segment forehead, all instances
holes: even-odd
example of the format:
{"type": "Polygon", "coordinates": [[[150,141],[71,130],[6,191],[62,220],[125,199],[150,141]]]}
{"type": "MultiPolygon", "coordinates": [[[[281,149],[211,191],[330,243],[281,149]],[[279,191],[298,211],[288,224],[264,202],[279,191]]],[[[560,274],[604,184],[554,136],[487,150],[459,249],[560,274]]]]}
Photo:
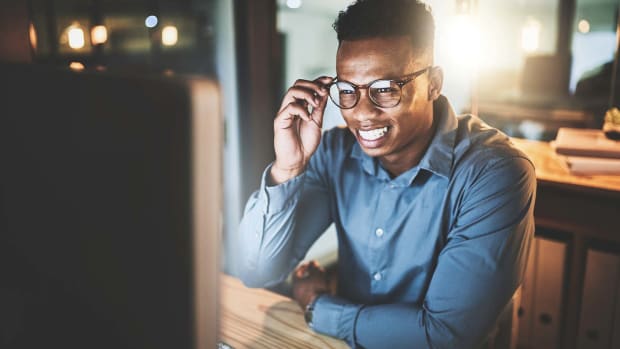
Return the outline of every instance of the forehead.
{"type": "Polygon", "coordinates": [[[385,77],[394,77],[409,73],[415,68],[419,67],[422,68],[427,64],[428,56],[423,50],[414,50],[411,46],[407,37],[391,37],[389,38],[372,38],[346,41],[342,41],[338,49],[336,60],[336,68],[338,77],[356,83],[363,83],[373,79],[385,77]]]}

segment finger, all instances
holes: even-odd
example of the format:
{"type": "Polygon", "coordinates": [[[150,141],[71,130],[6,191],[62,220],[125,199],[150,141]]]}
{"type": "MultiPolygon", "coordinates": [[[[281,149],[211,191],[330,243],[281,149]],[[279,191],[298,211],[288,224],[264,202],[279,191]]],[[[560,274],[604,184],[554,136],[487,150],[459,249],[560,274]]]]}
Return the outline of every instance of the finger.
{"type": "Polygon", "coordinates": [[[307,278],[310,274],[309,270],[309,266],[307,263],[301,265],[296,269],[294,274],[295,278],[300,279],[302,279],[307,278]]]}
{"type": "Polygon", "coordinates": [[[289,88],[282,101],[281,108],[282,109],[287,105],[291,103],[296,102],[307,105],[311,105],[314,107],[318,107],[320,101],[319,97],[321,96],[317,94],[315,89],[309,88],[302,86],[294,86],[289,88]]]}
{"type": "Polygon", "coordinates": [[[325,110],[328,102],[329,102],[329,97],[327,96],[319,96],[320,99],[318,107],[315,107],[310,110],[310,114],[309,116],[314,122],[319,129],[322,129],[322,125],[324,117],[325,110]]]}
{"type": "Polygon", "coordinates": [[[290,103],[279,113],[274,123],[281,128],[287,128],[291,126],[294,121],[298,118],[308,122],[312,121],[309,113],[307,109],[297,103],[290,103]]]}
{"type": "Polygon", "coordinates": [[[307,272],[306,268],[300,267],[297,269],[296,269],[294,274],[295,278],[299,279],[307,272]]]}
{"type": "Polygon", "coordinates": [[[329,99],[328,95],[323,97],[322,96],[318,107],[312,109],[310,116],[314,121],[316,121],[317,125],[321,128],[323,123],[324,113],[329,99]]]}
{"type": "Polygon", "coordinates": [[[300,280],[307,279],[310,275],[310,271],[307,269],[303,269],[305,270],[300,270],[297,274],[297,279],[300,280]]]}
{"type": "Polygon", "coordinates": [[[296,81],[289,89],[285,95],[282,102],[282,106],[291,102],[291,98],[298,99],[303,99],[314,107],[318,107],[319,97],[328,95],[329,91],[327,87],[333,80],[333,78],[326,76],[322,76],[312,81],[300,79],[296,81]]]}
{"type": "Polygon", "coordinates": [[[319,261],[314,260],[312,261],[311,262],[311,269],[322,273],[326,270],[317,262],[319,261]]]}
{"type": "Polygon", "coordinates": [[[326,76],[322,76],[318,78],[313,81],[320,86],[321,94],[322,95],[327,95],[328,93],[328,86],[332,83],[333,79],[334,78],[326,76]]]}
{"type": "Polygon", "coordinates": [[[325,87],[330,83],[332,78],[323,76],[312,81],[304,80],[297,80],[293,86],[297,86],[306,88],[313,91],[314,94],[318,95],[323,96],[327,94],[327,90],[325,87]]]}

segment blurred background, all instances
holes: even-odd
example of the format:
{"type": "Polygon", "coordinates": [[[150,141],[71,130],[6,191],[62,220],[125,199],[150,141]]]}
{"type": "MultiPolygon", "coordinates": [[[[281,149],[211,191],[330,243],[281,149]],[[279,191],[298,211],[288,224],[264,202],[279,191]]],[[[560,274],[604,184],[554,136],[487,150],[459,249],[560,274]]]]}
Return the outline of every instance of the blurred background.
{"type": "MultiPolygon", "coordinates": [[[[271,122],[285,89],[298,78],[311,79],[321,75],[334,75],[337,39],[331,26],[338,12],[348,6],[349,0],[124,0],[5,0],[0,17],[0,27],[3,38],[0,59],[81,71],[143,75],[207,76],[216,79],[222,88],[226,130],[225,158],[226,170],[227,227],[232,228],[239,219],[243,202],[257,185],[260,172],[273,157],[271,122]]],[[[560,126],[600,128],[605,110],[618,99],[612,99],[613,62],[617,46],[618,1],[614,0],[468,0],[441,1],[429,0],[436,19],[436,61],[445,71],[444,93],[459,113],[472,112],[512,136],[551,141],[560,126]]],[[[344,123],[337,109],[330,102],[327,111],[325,128],[344,123]]]]}
{"type": "MultiPolygon", "coordinates": [[[[0,4],[0,61],[48,67],[81,73],[184,78],[203,77],[215,79],[221,90],[224,122],[224,214],[225,270],[235,270],[235,246],[228,246],[226,237],[235,234],[245,201],[258,186],[262,171],[273,158],[273,120],[284,91],[298,78],[313,79],[321,75],[334,76],[337,41],[331,24],[351,0],[3,0],[0,4]]],[[[444,92],[458,113],[473,113],[511,136],[546,141],[554,139],[559,127],[600,128],[607,108],[619,105],[619,92],[614,86],[619,77],[614,62],[618,48],[619,0],[428,0],[436,19],[435,63],[445,70],[444,92]]],[[[331,228],[309,252],[308,259],[318,259],[324,264],[334,263],[336,256],[336,234],[331,228]]],[[[326,110],[325,129],[344,123],[337,109],[331,102],[326,110]]]]}
{"type": "MultiPolygon", "coordinates": [[[[332,24],[337,14],[349,4],[348,0],[49,0],[4,0],[0,14],[0,60],[103,74],[153,75],[180,77],[203,76],[217,80],[222,91],[225,123],[225,234],[234,234],[246,199],[257,186],[262,170],[273,158],[271,122],[284,92],[297,78],[312,79],[321,75],[335,75],[336,36],[332,24]]],[[[618,101],[618,91],[612,92],[612,82],[618,79],[613,64],[617,46],[618,0],[428,0],[436,19],[435,63],[445,69],[444,93],[459,113],[474,113],[511,136],[551,141],[561,126],[601,128],[605,110],[618,101]]],[[[335,236],[332,232],[324,237],[309,255],[329,261],[335,258],[335,236]]],[[[330,102],[326,112],[325,129],[343,123],[339,111],[330,102]]],[[[234,259],[226,267],[234,269],[234,259]]]]}

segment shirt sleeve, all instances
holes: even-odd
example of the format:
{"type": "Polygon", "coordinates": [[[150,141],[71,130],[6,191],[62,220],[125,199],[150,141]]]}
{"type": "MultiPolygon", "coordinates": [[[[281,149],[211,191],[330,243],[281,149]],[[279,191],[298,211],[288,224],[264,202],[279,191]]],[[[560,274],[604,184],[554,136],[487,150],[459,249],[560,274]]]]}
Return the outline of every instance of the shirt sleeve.
{"type": "Polygon", "coordinates": [[[485,170],[463,196],[457,218],[447,236],[447,243],[439,254],[437,265],[422,305],[402,303],[371,305],[353,304],[337,297],[323,296],[316,301],[313,317],[313,330],[345,340],[353,348],[475,348],[483,342],[500,314],[521,282],[534,229],[533,211],[535,198],[536,180],[532,164],[524,158],[501,159],[485,170]]]}
{"type": "Polygon", "coordinates": [[[332,221],[329,206],[328,186],[325,178],[322,174],[324,154],[320,147],[310,161],[306,171],[300,175],[284,183],[274,186],[267,186],[271,165],[267,167],[262,176],[260,188],[248,199],[235,244],[240,247],[240,267],[236,274],[248,287],[268,287],[283,281],[303,258],[313,243],[327,228],[332,221]]]}

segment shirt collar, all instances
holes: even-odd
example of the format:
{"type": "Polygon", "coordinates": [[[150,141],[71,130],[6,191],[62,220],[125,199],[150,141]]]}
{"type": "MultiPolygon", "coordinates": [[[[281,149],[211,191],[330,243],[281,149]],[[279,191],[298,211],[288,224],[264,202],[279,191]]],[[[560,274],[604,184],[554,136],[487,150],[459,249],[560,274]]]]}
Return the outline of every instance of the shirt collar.
{"type": "MultiPolygon", "coordinates": [[[[434,103],[434,117],[437,124],[435,133],[426,151],[417,167],[427,170],[433,173],[449,179],[453,162],[455,140],[458,123],[456,116],[451,106],[446,97],[440,96],[434,103]]],[[[377,159],[369,156],[363,151],[356,141],[352,148],[351,157],[360,160],[364,171],[373,176],[377,176],[379,165],[377,159]]],[[[402,174],[410,174],[412,177],[407,180],[410,185],[418,172],[417,169],[413,171],[409,170],[402,174]]]]}

